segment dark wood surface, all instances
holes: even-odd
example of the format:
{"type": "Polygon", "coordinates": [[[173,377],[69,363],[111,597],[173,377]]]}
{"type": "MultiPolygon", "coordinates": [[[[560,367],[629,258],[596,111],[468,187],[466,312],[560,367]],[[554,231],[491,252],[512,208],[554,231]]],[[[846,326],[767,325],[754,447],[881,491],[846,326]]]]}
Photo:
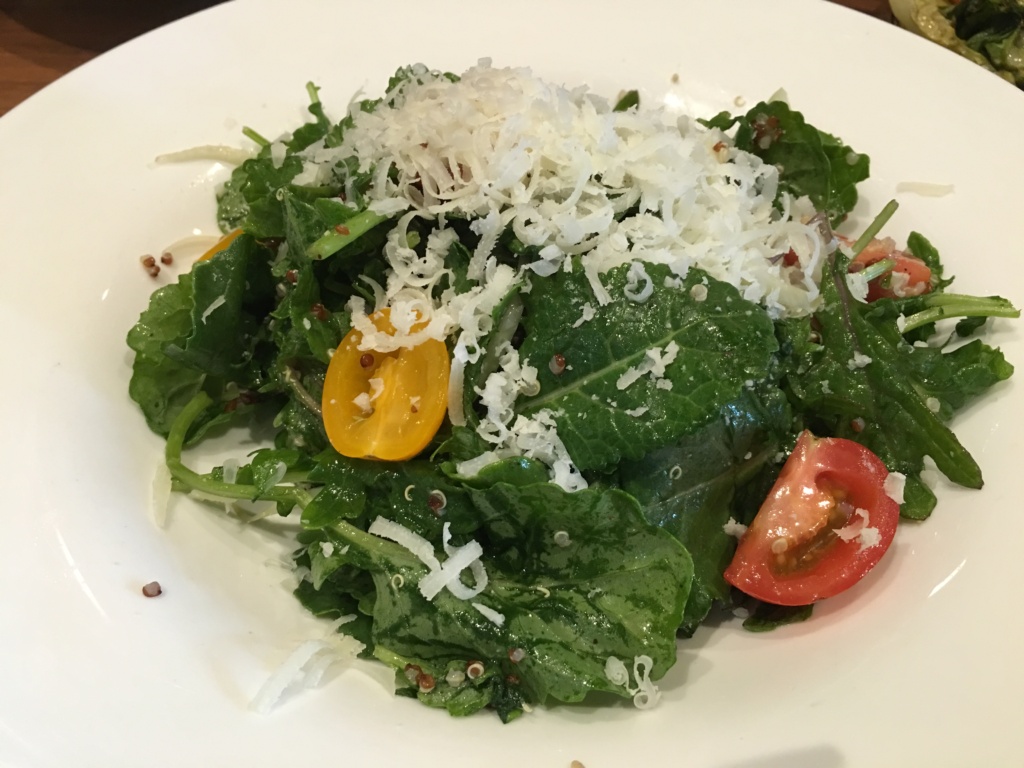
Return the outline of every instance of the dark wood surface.
{"type": "MultiPolygon", "coordinates": [[[[37,91],[67,72],[116,45],[163,24],[212,4],[218,0],[100,0],[0,0],[0,116],[37,91]]],[[[885,0],[833,0],[849,7],[891,21],[889,6],[885,0]]]]}

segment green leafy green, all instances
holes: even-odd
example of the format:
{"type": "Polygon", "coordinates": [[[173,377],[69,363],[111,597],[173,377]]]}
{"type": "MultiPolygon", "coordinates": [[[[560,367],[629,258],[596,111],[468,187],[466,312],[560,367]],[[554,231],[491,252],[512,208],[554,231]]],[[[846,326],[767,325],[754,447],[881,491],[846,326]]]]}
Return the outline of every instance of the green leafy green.
{"type": "Polygon", "coordinates": [[[148,307],[128,334],[127,345],[136,353],[128,394],[140,406],[149,426],[154,432],[166,436],[171,425],[182,409],[203,387],[205,377],[203,373],[163,354],[167,344],[183,344],[192,327],[192,276],[186,273],[179,278],[178,282],[158,289],[152,296],[148,307]]]}
{"type": "Polygon", "coordinates": [[[949,6],[948,13],[957,37],[964,41],[969,48],[985,57],[996,69],[1011,76],[1019,87],[1024,87],[1024,4],[1017,0],[962,0],[949,6]]]}
{"type": "Polygon", "coordinates": [[[895,302],[858,303],[851,297],[845,278],[847,261],[838,254],[831,262],[822,281],[823,307],[815,314],[815,331],[806,320],[780,324],[787,355],[785,381],[798,411],[808,414],[810,425],[819,434],[832,434],[856,440],[874,451],[891,470],[915,479],[903,513],[918,520],[926,516],[934,504],[931,496],[917,481],[927,455],[951,481],[969,487],[982,487],[981,469],[944,422],[963,405],[1012,374],[1013,369],[1000,352],[977,340],[959,348],[931,347],[907,343],[898,327],[899,307],[895,302]]]}
{"type": "Polygon", "coordinates": [[[808,124],[801,113],[793,110],[783,101],[759,102],[741,118],[724,112],[705,122],[710,126],[725,131],[736,125],[734,141],[737,148],[754,154],[779,168],[779,190],[798,196],[807,195],[818,210],[826,213],[833,226],[838,225],[854,207],[857,201],[856,184],[869,176],[869,158],[850,149],[839,139],[808,124]]]}
{"type": "Polygon", "coordinates": [[[162,350],[168,357],[210,375],[237,381],[255,389],[263,382],[253,364],[263,319],[273,307],[273,284],[269,268],[270,254],[251,237],[244,235],[237,238],[215,258],[196,264],[192,272],[193,299],[191,309],[191,328],[183,344],[169,342],[162,350]]]}
{"type": "Polygon", "coordinates": [[[736,490],[764,472],[773,478],[777,467],[777,456],[783,452],[792,430],[791,416],[787,401],[780,391],[771,386],[758,393],[747,391],[736,401],[723,407],[720,418],[698,432],[657,450],[636,461],[624,461],[618,466],[621,486],[638,500],[648,521],[668,531],[686,547],[694,560],[694,580],[680,629],[682,634],[690,635],[708,614],[714,604],[730,602],[730,589],[722,575],[735,549],[736,539],[724,530],[731,517],[741,521],[748,517],[736,490]]]}
{"type": "MultiPolygon", "coordinates": [[[[763,309],[744,300],[733,287],[712,279],[693,268],[677,289],[655,290],[644,304],[624,296],[629,267],[624,265],[604,277],[613,300],[596,309],[593,319],[575,326],[593,293],[582,270],[559,273],[539,283],[523,297],[525,337],[519,354],[539,370],[540,394],[516,404],[517,412],[529,416],[546,409],[552,412],[562,441],[580,469],[607,467],[626,457],[636,459],[657,447],[700,429],[747,386],[763,377],[776,346],[772,323],[763,309]],[[560,354],[566,363],[561,373],[553,372],[548,362],[560,354]]],[[[646,265],[652,283],[661,286],[672,273],[661,265],[646,265]]]]}
{"type": "MultiPolygon", "coordinates": [[[[443,591],[430,602],[415,588],[428,570],[418,559],[397,544],[368,535],[340,518],[352,513],[349,501],[338,502],[349,511],[319,529],[337,552],[348,547],[333,563],[355,565],[372,573],[375,587],[372,640],[377,658],[395,657],[442,678],[449,666],[480,659],[486,667],[502,670],[503,680],[514,674],[522,699],[536,704],[546,700],[579,701],[591,690],[627,694],[605,676],[605,662],[610,655],[630,660],[643,654],[653,658],[652,678],[660,677],[675,661],[675,638],[692,577],[692,564],[686,551],[671,535],[645,523],[637,502],[626,493],[582,491],[570,494],[547,482],[521,486],[499,483],[489,488],[449,493],[445,517],[456,495],[465,506],[455,517],[473,525],[472,536],[486,543],[487,588],[469,602],[443,591]],[[475,608],[476,602],[503,615],[500,627],[475,608]],[[508,654],[516,648],[524,652],[523,658],[512,662],[508,654]]],[[[392,510],[377,505],[377,513],[404,518],[411,529],[423,531],[441,526],[427,505],[420,502],[392,510]]],[[[465,713],[467,697],[454,697],[442,686],[436,696],[465,713]]],[[[306,525],[325,523],[330,517],[319,509],[306,525]]],[[[477,708],[491,702],[492,695],[468,697],[477,708]]],[[[311,558],[322,552],[318,542],[310,545],[311,558]]],[[[427,485],[447,483],[436,474],[427,485]]]]}
{"type": "MultiPolygon", "coordinates": [[[[830,253],[823,268],[820,306],[809,316],[779,319],[703,271],[641,260],[596,272],[588,243],[568,244],[561,268],[546,276],[534,271],[545,247],[515,222],[491,232],[466,209],[402,217],[401,251],[415,274],[399,294],[459,316],[447,338],[462,379],[450,381],[449,397],[461,398],[466,423],[447,419],[416,457],[399,463],[341,456],[327,440],[322,409],[332,407],[325,374],[361,303],[376,307],[395,300],[396,217],[370,210],[379,180],[406,172],[337,153],[359,113],[402,105],[406,88],[429,78],[444,86],[459,79],[415,66],[398,69],[381,99],[362,101],[336,124],[327,117],[315,85],[308,84],[310,121],[274,142],[248,127],[244,131],[261,149],[235,170],[217,199],[221,226],[244,230],[227,248],[155,293],[127,338],[135,357],[129,391],[153,430],[166,437],[165,458],[174,490],[232,502],[241,520],[271,512],[298,517],[296,599],[364,645],[362,654],[392,667],[400,694],[460,717],[490,708],[506,723],[539,702],[581,702],[592,694],[645,695],[676,661],[677,645],[719,609],[748,608],[747,630],[763,631],[808,618],[812,606],[783,608],[744,597],[722,576],[736,549],[735,531],[754,518],[800,431],[857,440],[879,455],[891,471],[906,474],[904,518],[925,519],[937,502],[921,474],[927,456],[955,483],[980,488],[981,470],[947,425],[957,412],[1014,372],[1001,353],[982,342],[990,318],[1020,314],[1005,298],[953,295],[937,249],[918,232],[906,247],[932,270],[930,293],[863,304],[849,291],[846,252],[830,253]],[[249,426],[260,447],[205,473],[190,468],[184,449],[230,424],[249,426]],[[491,289],[468,348],[454,343],[476,300],[491,289]],[[538,388],[505,402],[515,366],[536,375],[538,388]],[[487,276],[500,267],[525,277],[512,285],[471,276],[480,257],[487,276]],[[431,266],[441,230],[450,239],[440,271],[431,266]],[[464,554],[469,564],[445,581],[445,564],[464,554]],[[564,467],[583,488],[569,493],[559,485],[564,467]],[[331,157],[310,174],[310,156],[331,157]],[[532,447],[506,440],[536,437],[532,447]]],[[[870,161],[779,101],[768,101],[740,116],[718,115],[706,125],[731,134],[736,148],[778,168],[779,192],[806,197],[835,225],[853,209],[870,161]]],[[[634,215],[665,216],[643,200],[614,194],[612,230],[634,215]]],[[[855,253],[877,235],[897,207],[891,202],[852,247],[855,253]]],[[[978,17],[975,44],[990,48],[1006,41],[978,17]]],[[[637,110],[639,92],[627,91],[613,110],[637,110]]],[[[964,0],[962,22],[982,4],[964,0]]],[[[891,259],[867,268],[891,271],[891,259]]]]}
{"type": "Polygon", "coordinates": [[[749,616],[743,621],[743,627],[752,632],[762,632],[771,631],[781,626],[804,621],[810,618],[813,610],[813,605],[797,606],[781,606],[760,602],[749,616]]]}

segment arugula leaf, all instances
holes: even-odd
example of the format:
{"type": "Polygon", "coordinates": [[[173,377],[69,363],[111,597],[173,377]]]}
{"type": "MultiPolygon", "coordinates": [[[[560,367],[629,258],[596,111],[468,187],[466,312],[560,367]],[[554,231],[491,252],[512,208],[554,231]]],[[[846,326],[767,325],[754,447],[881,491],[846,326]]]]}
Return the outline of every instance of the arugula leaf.
{"type": "Polygon", "coordinates": [[[523,298],[525,337],[519,356],[537,368],[541,394],[516,403],[516,413],[532,415],[545,408],[553,412],[561,439],[579,469],[597,469],[627,458],[635,458],[698,429],[717,416],[721,408],[739,395],[746,383],[762,380],[777,347],[772,323],[762,308],[743,299],[735,289],[692,268],[678,289],[662,287],[672,273],[663,265],[650,264],[645,267],[656,289],[644,304],[629,300],[624,294],[629,266],[620,267],[603,276],[613,300],[595,308],[594,319],[578,324],[584,304],[594,301],[591,287],[582,269],[558,273],[538,282],[523,298]],[[671,357],[671,347],[679,349],[676,360],[665,367],[663,383],[647,373],[626,384],[638,368],[651,362],[654,354],[671,357]],[[558,353],[566,362],[564,372],[553,373],[548,362],[558,353]],[[707,291],[705,300],[697,300],[692,292],[699,286],[707,291]]]}
{"type": "Polygon", "coordinates": [[[280,238],[285,235],[284,216],[281,203],[276,197],[277,190],[284,188],[302,171],[302,160],[294,155],[287,156],[281,166],[275,166],[266,150],[261,156],[247,160],[235,168],[217,198],[218,208],[218,220],[223,231],[240,228],[252,236],[263,239],[280,238]]]}
{"type": "Polygon", "coordinates": [[[253,361],[262,321],[273,305],[274,297],[273,281],[269,271],[270,253],[249,236],[243,235],[235,239],[227,249],[208,261],[197,263],[192,269],[193,303],[191,309],[191,329],[183,344],[171,341],[164,349],[165,354],[178,362],[214,376],[234,380],[253,389],[260,387],[262,377],[253,361]]]}
{"type": "Polygon", "coordinates": [[[638,91],[634,89],[623,92],[613,107],[613,111],[618,112],[622,112],[638,106],[640,101],[638,91]]]}
{"type": "Polygon", "coordinates": [[[314,120],[296,129],[286,144],[286,155],[282,161],[275,160],[268,141],[249,129],[246,133],[263,145],[257,157],[248,159],[233,170],[231,177],[217,196],[218,220],[223,231],[238,228],[259,239],[281,238],[286,236],[286,207],[283,200],[283,193],[304,194],[311,197],[337,195],[341,186],[318,190],[311,188],[290,187],[291,183],[303,171],[303,160],[296,154],[318,141],[325,140],[331,146],[336,146],[340,141],[341,126],[332,126],[325,114],[315,85],[308,83],[307,88],[311,103],[308,108],[314,120]]]}
{"type": "Polygon", "coordinates": [[[127,344],[135,353],[128,395],[140,406],[149,427],[155,432],[166,437],[175,421],[189,402],[199,393],[207,393],[213,399],[202,415],[191,422],[187,443],[191,444],[201,439],[210,430],[231,420],[234,414],[245,410],[245,405],[228,413],[219,401],[229,398],[224,380],[211,376],[179,358],[168,355],[168,350],[184,346],[192,333],[194,308],[193,291],[194,281],[191,273],[185,273],[173,284],[162,287],[153,293],[148,306],[127,335],[127,344]]]}
{"type": "Polygon", "coordinates": [[[779,168],[779,189],[797,196],[807,195],[817,210],[826,212],[833,227],[842,222],[857,203],[856,184],[869,177],[869,158],[852,150],[839,139],[808,124],[801,113],[791,109],[784,101],[759,102],[741,118],[724,112],[702,123],[725,132],[737,125],[734,141],[737,148],[754,154],[779,168]]]}
{"type": "Polygon", "coordinates": [[[930,268],[933,284],[933,290],[943,290],[953,282],[952,278],[944,279],[944,270],[938,250],[932,244],[925,236],[917,232],[911,232],[907,239],[907,253],[920,259],[930,268]]]}
{"type": "Polygon", "coordinates": [[[744,629],[753,632],[765,632],[774,630],[781,626],[804,621],[811,617],[814,605],[794,606],[781,606],[759,601],[750,615],[743,622],[744,629]]]}
{"type": "MultiPolygon", "coordinates": [[[[915,519],[925,518],[934,506],[934,497],[918,480],[926,454],[951,481],[969,487],[982,487],[981,469],[943,421],[969,401],[1013,372],[1001,353],[976,341],[955,350],[923,348],[908,344],[895,324],[899,313],[895,302],[858,303],[850,296],[845,279],[847,260],[837,253],[825,271],[822,284],[824,304],[815,317],[818,331],[812,331],[809,323],[801,321],[780,324],[788,370],[785,380],[798,410],[816,426],[819,434],[832,434],[859,441],[876,453],[890,469],[907,475],[910,490],[902,514],[915,519]]],[[[943,293],[921,300],[942,302],[943,293]]]]}
{"type": "Polygon", "coordinates": [[[165,286],[154,292],[147,308],[127,335],[127,344],[136,353],[129,388],[129,395],[140,407],[150,428],[156,433],[166,436],[172,424],[184,406],[202,389],[205,377],[199,370],[167,357],[163,352],[165,345],[172,343],[182,344],[191,330],[192,292],[191,274],[181,275],[177,283],[165,286]]]}
{"type": "Polygon", "coordinates": [[[307,92],[310,98],[309,111],[314,116],[314,121],[307,123],[294,131],[291,139],[287,144],[288,152],[295,153],[300,152],[326,136],[332,125],[324,112],[322,104],[319,99],[319,88],[309,81],[306,86],[307,92]]]}

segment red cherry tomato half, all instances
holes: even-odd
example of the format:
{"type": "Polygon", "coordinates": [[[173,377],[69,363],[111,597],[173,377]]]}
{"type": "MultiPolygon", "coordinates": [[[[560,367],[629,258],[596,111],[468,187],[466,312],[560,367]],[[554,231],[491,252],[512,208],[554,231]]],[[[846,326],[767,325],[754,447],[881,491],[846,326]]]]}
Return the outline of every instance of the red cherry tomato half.
{"type": "Polygon", "coordinates": [[[881,559],[894,538],[899,516],[899,506],[883,489],[889,471],[877,456],[859,443],[839,438],[815,438],[808,430],[802,433],[775,484],[739,544],[733,559],[724,574],[725,580],[753,598],[780,605],[805,605],[838,594],[855,584],[881,559]]]}
{"type": "MultiPolygon", "coordinates": [[[[851,263],[850,270],[855,271],[863,269],[887,257],[893,257],[895,264],[891,271],[869,282],[867,300],[871,302],[881,298],[898,298],[922,295],[931,290],[931,270],[922,260],[896,248],[892,238],[872,239],[851,263]]],[[[852,241],[843,239],[850,246],[852,241]]]]}

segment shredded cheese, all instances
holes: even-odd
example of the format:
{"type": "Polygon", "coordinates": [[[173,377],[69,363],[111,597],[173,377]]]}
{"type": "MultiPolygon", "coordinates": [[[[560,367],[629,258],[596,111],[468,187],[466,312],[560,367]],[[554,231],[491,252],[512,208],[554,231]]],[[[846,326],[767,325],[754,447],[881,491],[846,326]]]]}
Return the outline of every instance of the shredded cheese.
{"type": "Polygon", "coordinates": [[[641,655],[634,658],[633,665],[633,675],[634,685],[630,685],[630,677],[628,668],[621,660],[613,656],[607,657],[604,671],[607,679],[614,687],[623,687],[628,694],[632,695],[634,705],[639,709],[648,709],[654,707],[660,699],[660,692],[649,676],[653,668],[653,660],[648,655],[641,655]]]}
{"type": "Polygon", "coordinates": [[[482,545],[472,539],[460,548],[450,547],[450,524],[446,522],[443,527],[442,545],[447,557],[443,565],[435,555],[433,546],[425,539],[402,525],[378,516],[368,529],[369,533],[395,542],[404,547],[417,557],[430,571],[419,582],[419,590],[425,599],[432,601],[445,588],[459,599],[468,600],[480,594],[487,587],[488,577],[480,558],[483,553],[482,545]],[[461,573],[468,567],[475,579],[475,586],[471,588],[461,582],[461,573]]]}
{"type": "MultiPolygon", "coordinates": [[[[601,278],[612,269],[629,263],[625,298],[647,302],[656,289],[645,264],[667,264],[675,275],[673,287],[695,266],[738,288],[746,299],[763,304],[773,318],[811,314],[821,301],[818,283],[829,247],[813,220],[816,212],[807,199],[781,195],[781,212],[775,206],[779,169],[733,147],[728,136],[660,108],[614,112],[610,103],[582,88],[569,89],[540,79],[526,69],[496,68],[483,59],[455,81],[418,64],[375,110],[364,112],[354,100],[340,147],[317,141],[299,154],[304,169],[295,183],[316,183],[345,170],[338,160],[354,156],[360,173],[370,174],[369,208],[396,220],[383,249],[388,268],[383,285],[366,279],[374,294],[373,306],[359,296],[348,303],[353,327],[362,334],[361,349],[384,352],[413,347],[427,339],[449,340],[453,348],[447,410],[453,426],[464,425],[465,370],[479,360],[496,308],[513,290],[529,291],[531,281],[580,265],[593,294],[573,327],[578,327],[614,299],[601,278]],[[455,290],[447,256],[458,236],[446,223],[449,216],[462,218],[479,238],[467,269],[468,286],[455,290]],[[536,249],[537,258],[519,271],[497,261],[494,250],[500,236],[509,229],[525,246],[536,249]],[[408,228],[420,217],[437,223],[423,247],[411,247],[408,228]],[[397,334],[379,332],[368,316],[388,306],[397,334]],[[801,269],[786,269],[774,255],[793,250],[801,269]]],[[[510,349],[478,392],[487,411],[477,430],[492,448],[457,470],[466,476],[505,456],[531,456],[548,465],[551,480],[569,491],[587,487],[558,437],[553,414],[542,412],[528,418],[513,416],[517,398],[536,393],[536,376],[510,349]]],[[[675,354],[670,344],[619,379],[622,389],[647,374],[661,390],[674,386],[663,374],[675,354]]],[[[706,299],[707,285],[692,287],[694,301],[706,299]]],[[[372,395],[356,403],[366,413],[371,406],[372,395]]],[[[270,150],[277,160],[279,141],[270,150]]]]}
{"type": "Polygon", "coordinates": [[[870,364],[872,362],[872,358],[859,352],[854,352],[853,358],[847,361],[847,368],[852,371],[863,368],[870,364]]]}
{"type": "Polygon", "coordinates": [[[738,539],[742,538],[746,532],[748,527],[743,524],[738,522],[730,516],[729,520],[723,525],[723,532],[727,535],[732,536],[738,539]]]}
{"type": "Polygon", "coordinates": [[[870,515],[867,509],[857,508],[847,525],[839,529],[833,529],[839,538],[844,541],[860,541],[860,551],[876,546],[881,542],[881,535],[877,528],[870,526],[870,515]]]}
{"type": "Polygon", "coordinates": [[[206,308],[201,315],[200,320],[205,325],[210,315],[217,309],[225,304],[226,300],[224,295],[220,295],[215,298],[206,308]]]}
{"type": "Polygon", "coordinates": [[[471,603],[472,607],[493,623],[499,628],[503,626],[506,617],[501,613],[483,604],[475,602],[471,603]]]}
{"type": "Polygon", "coordinates": [[[889,472],[883,484],[884,493],[897,504],[902,505],[905,501],[904,494],[905,490],[906,478],[904,474],[896,472],[889,472]]]}

